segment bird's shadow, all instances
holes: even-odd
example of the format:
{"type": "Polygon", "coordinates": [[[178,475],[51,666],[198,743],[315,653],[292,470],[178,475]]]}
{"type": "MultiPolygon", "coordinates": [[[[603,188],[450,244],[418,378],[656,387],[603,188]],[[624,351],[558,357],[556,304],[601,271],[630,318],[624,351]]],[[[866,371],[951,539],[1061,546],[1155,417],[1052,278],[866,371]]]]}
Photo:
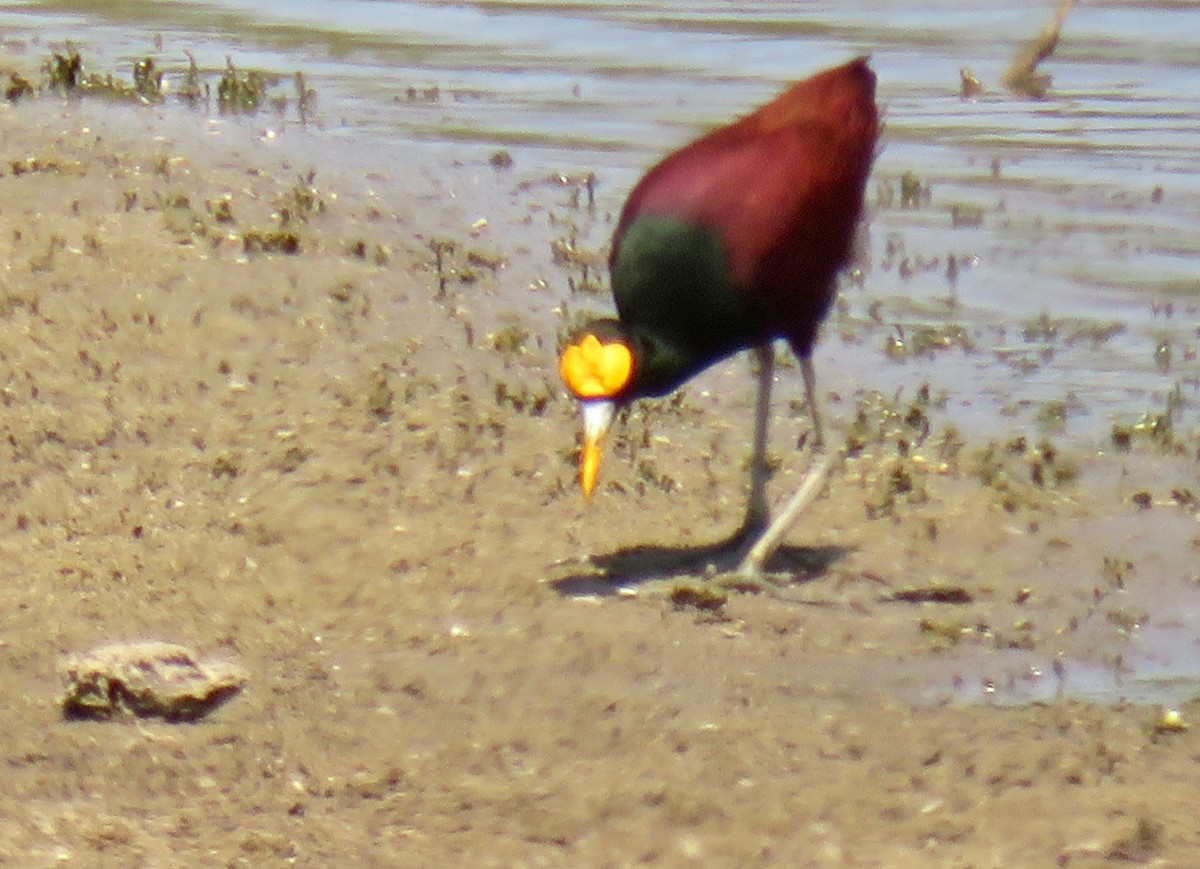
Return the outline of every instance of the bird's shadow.
{"type": "MultiPolygon", "coordinates": [[[[564,597],[601,596],[617,594],[620,589],[655,581],[687,576],[727,573],[737,568],[744,549],[727,541],[717,543],[688,546],[636,545],[593,556],[583,563],[586,568],[550,581],[549,585],[564,597]]],[[[853,550],[849,547],[829,545],[825,546],[781,546],[764,566],[764,572],[780,584],[803,583],[819,577],[853,550]]]]}

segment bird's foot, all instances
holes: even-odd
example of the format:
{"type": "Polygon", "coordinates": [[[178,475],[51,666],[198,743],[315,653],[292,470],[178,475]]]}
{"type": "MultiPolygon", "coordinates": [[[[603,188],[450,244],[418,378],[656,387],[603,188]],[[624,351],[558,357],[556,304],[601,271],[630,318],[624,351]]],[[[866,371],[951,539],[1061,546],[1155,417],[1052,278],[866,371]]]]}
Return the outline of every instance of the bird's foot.
{"type": "Polygon", "coordinates": [[[767,512],[749,509],[739,528],[715,547],[717,556],[709,566],[711,580],[714,585],[728,591],[743,593],[768,593],[777,590],[769,575],[755,565],[747,569],[748,556],[770,527],[770,521],[767,512]]]}
{"type": "Polygon", "coordinates": [[[711,580],[714,585],[724,590],[740,594],[762,594],[772,596],[778,596],[786,581],[781,581],[770,574],[757,569],[748,571],[739,567],[731,571],[717,575],[711,580]]]}
{"type": "Polygon", "coordinates": [[[761,542],[770,530],[769,526],[764,526],[755,534],[747,538],[739,551],[736,566],[723,578],[723,584],[729,588],[752,593],[772,593],[778,591],[780,586],[790,580],[791,574],[782,575],[765,569],[762,560],[753,555],[761,546],[761,542]]]}
{"type": "Polygon", "coordinates": [[[765,575],[761,565],[752,560],[748,557],[749,549],[747,549],[733,574],[741,580],[756,583],[761,583],[765,575]]]}
{"type": "Polygon", "coordinates": [[[754,545],[759,540],[769,527],[769,519],[765,512],[749,510],[740,526],[728,537],[715,544],[712,548],[712,560],[709,566],[710,572],[719,573],[728,571],[732,565],[741,563],[754,545]]]}
{"type": "Polygon", "coordinates": [[[738,574],[751,578],[760,577],[764,566],[782,542],[783,537],[799,516],[820,493],[830,474],[835,457],[828,454],[814,456],[814,463],[809,469],[797,490],[777,518],[756,538],[743,557],[737,569],[738,574]]]}

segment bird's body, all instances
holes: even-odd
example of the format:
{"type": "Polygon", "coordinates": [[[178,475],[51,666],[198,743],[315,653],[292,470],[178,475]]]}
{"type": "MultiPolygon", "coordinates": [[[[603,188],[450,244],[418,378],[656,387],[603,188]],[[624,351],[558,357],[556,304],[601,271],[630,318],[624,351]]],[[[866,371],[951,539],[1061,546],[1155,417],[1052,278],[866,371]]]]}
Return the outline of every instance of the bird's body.
{"type": "MultiPolygon", "coordinates": [[[[666,394],[711,364],[742,349],[767,347],[774,338],[785,338],[801,360],[812,400],[811,355],[819,326],[834,299],[836,274],[848,260],[880,126],[874,96],[876,77],[862,58],[799,82],[759,109],[671,154],[647,172],[628,197],[614,234],[610,265],[618,320],[599,320],[584,329],[606,350],[604,359],[578,342],[565,350],[560,368],[567,385],[586,405],[590,402],[626,403],[636,398],[666,394]],[[618,383],[592,387],[588,371],[602,369],[621,353],[613,347],[627,350],[618,383]]],[[[597,442],[612,414],[591,413],[608,419],[590,424],[597,442]]],[[[597,452],[589,480],[585,459],[584,487],[589,493],[599,461],[597,452]]],[[[760,416],[765,427],[764,387],[760,379],[760,416]]],[[[761,438],[756,430],[756,454],[765,447],[765,428],[761,438]]],[[[765,512],[765,495],[751,495],[764,502],[751,509],[765,512]]]]}
{"type": "MultiPolygon", "coordinates": [[[[874,75],[862,59],[798,83],[753,113],[672,153],[648,172],[629,195],[615,232],[610,265],[620,323],[635,334],[645,331],[684,346],[700,367],[728,354],[777,337],[785,337],[800,356],[810,355],[818,327],[833,299],[836,273],[847,260],[874,151],[878,124],[874,101],[874,75]]],[[[637,373],[630,389],[638,393],[637,373]]],[[[695,372],[685,371],[680,382],[695,372]]]]}

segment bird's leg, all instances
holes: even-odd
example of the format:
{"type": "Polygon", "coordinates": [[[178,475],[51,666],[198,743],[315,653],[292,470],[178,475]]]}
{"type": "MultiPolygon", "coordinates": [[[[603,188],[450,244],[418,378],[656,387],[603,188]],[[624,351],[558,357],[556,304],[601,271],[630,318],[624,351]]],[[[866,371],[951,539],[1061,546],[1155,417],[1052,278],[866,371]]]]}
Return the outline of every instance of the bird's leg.
{"type": "Polygon", "coordinates": [[[750,577],[756,577],[761,571],[762,567],[778,548],[784,536],[800,515],[820,493],[829,475],[834,457],[820,452],[804,477],[800,486],[780,514],[756,542],[744,558],[738,568],[738,573],[750,577]]]}
{"type": "Polygon", "coordinates": [[[768,525],[769,507],[766,490],[769,474],[767,454],[771,388],[773,379],[774,357],[772,346],[768,343],[755,348],[757,360],[757,398],[753,442],[753,452],[750,469],[750,491],[745,519],[739,537],[751,538],[768,525]]]}
{"type": "Polygon", "coordinates": [[[817,395],[815,371],[811,355],[806,355],[799,358],[806,398],[813,424],[814,440],[814,447],[817,452],[821,451],[824,446],[824,435],[819,402],[817,395]]]}
{"type": "MultiPolygon", "coordinates": [[[[814,462],[804,477],[795,493],[775,520],[757,540],[739,565],[738,572],[746,577],[756,577],[765,563],[778,548],[784,536],[799,516],[819,494],[830,473],[834,457],[824,452],[824,437],[816,391],[815,371],[810,356],[800,356],[800,362],[806,395],[814,428],[814,462]]],[[[760,408],[760,415],[765,415],[760,408]]]]}

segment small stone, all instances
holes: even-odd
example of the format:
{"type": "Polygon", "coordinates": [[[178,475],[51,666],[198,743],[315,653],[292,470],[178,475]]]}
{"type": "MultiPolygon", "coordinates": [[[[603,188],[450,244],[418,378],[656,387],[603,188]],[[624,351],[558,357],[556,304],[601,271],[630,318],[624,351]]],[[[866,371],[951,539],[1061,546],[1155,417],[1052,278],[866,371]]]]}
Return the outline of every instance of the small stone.
{"type": "Polygon", "coordinates": [[[118,716],[158,717],[171,722],[198,720],[238,693],[246,683],[245,671],[230,662],[200,661],[193,651],[183,646],[164,642],[143,641],[106,645],[65,660],[60,669],[66,688],[62,701],[64,715],[69,719],[107,720],[118,716]]]}

